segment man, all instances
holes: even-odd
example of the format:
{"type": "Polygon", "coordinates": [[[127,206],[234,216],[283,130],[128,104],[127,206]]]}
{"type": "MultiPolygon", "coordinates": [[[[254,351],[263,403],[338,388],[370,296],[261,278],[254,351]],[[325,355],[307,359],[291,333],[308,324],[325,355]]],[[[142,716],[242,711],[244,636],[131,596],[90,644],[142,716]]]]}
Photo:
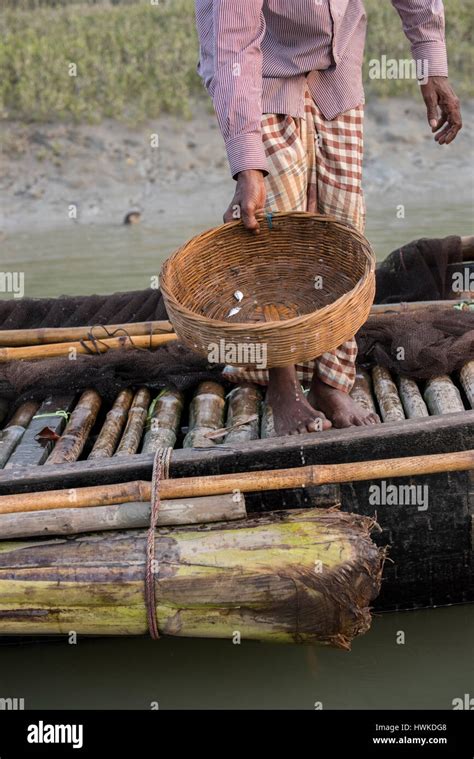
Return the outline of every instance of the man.
{"type": "MultiPolygon", "coordinates": [[[[196,15],[200,46],[199,72],[213,100],[237,190],[223,218],[227,222],[236,218],[236,208],[247,230],[258,234],[257,212],[303,210],[330,214],[363,232],[365,216],[361,182],[363,111],[362,62],[367,17],[361,0],[196,0],[196,15]]],[[[272,408],[277,435],[295,434],[322,429],[377,423],[378,418],[357,405],[349,395],[355,378],[356,342],[354,338],[304,366],[269,369],[267,399],[272,408]],[[303,393],[299,379],[311,370],[312,376],[308,397],[303,393]]],[[[392,0],[411,44],[413,57],[425,80],[420,89],[426,105],[429,125],[439,145],[449,145],[461,127],[460,104],[449,84],[444,33],[444,8],[441,0],[392,0]]]]}

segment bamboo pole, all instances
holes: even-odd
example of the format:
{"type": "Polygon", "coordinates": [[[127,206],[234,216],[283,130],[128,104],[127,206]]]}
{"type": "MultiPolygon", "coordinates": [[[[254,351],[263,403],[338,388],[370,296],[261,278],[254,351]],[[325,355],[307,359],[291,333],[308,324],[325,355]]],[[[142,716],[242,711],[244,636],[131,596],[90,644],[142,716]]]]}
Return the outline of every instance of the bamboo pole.
{"type": "Polygon", "coordinates": [[[40,403],[37,401],[25,401],[16,410],[6,425],[5,428],[18,425],[26,428],[29,424],[34,415],[35,415],[40,407],[40,403]]]}
{"type": "MultiPolygon", "coordinates": [[[[160,492],[162,499],[174,499],[239,492],[245,493],[285,489],[313,487],[328,484],[386,478],[406,477],[452,471],[474,470],[474,450],[451,453],[377,460],[339,464],[306,466],[297,468],[197,477],[161,480],[160,492]]],[[[151,497],[151,483],[146,481],[129,482],[72,489],[68,490],[69,506],[73,508],[115,504],[131,501],[149,501],[151,497]]],[[[0,496],[0,514],[64,508],[64,489],[0,496]]]]}
{"type": "Polygon", "coordinates": [[[372,376],[375,395],[376,395],[382,418],[384,422],[400,422],[405,420],[405,416],[396,386],[389,371],[383,367],[377,365],[372,370],[372,376]]]}
{"type": "Polygon", "coordinates": [[[47,460],[44,466],[65,463],[69,463],[78,459],[83,449],[90,431],[94,424],[101,406],[102,401],[100,395],[94,390],[90,389],[83,392],[75,408],[72,413],[64,431],[47,460]]]}
{"type": "MultiPolygon", "coordinates": [[[[369,537],[375,522],[370,518],[331,510],[307,509],[257,515],[251,519],[207,525],[205,530],[186,527],[156,530],[154,571],[157,627],[161,636],[201,637],[261,640],[279,642],[316,642],[348,649],[353,637],[368,630],[371,620],[369,608],[379,591],[385,551],[377,547],[369,537]]],[[[145,635],[148,629],[144,585],[147,531],[142,530],[78,536],[72,539],[3,542],[0,554],[0,635],[67,634],[71,631],[89,635],[145,635]]]]}
{"type": "Polygon", "coordinates": [[[200,447],[213,447],[216,443],[208,435],[224,427],[225,393],[223,386],[213,381],[205,381],[199,384],[189,407],[189,430],[183,441],[183,448],[200,447]]]}
{"type": "Polygon", "coordinates": [[[465,364],[462,368],[460,372],[460,380],[471,408],[474,408],[474,359],[465,364]]]}
{"type": "Polygon", "coordinates": [[[129,455],[135,454],[139,447],[146,421],[148,408],[151,398],[150,392],[146,387],[142,387],[136,392],[128,414],[128,418],[126,426],[121,439],[114,456],[129,455]]]}
{"type": "Polygon", "coordinates": [[[102,339],[96,342],[88,340],[73,342],[68,342],[22,347],[0,348],[0,363],[16,360],[31,360],[67,356],[71,355],[71,351],[80,354],[103,353],[112,349],[131,349],[135,348],[152,349],[178,339],[175,333],[131,336],[123,335],[118,337],[102,339]]]}
{"type": "MultiPolygon", "coordinates": [[[[457,306],[456,301],[452,299],[446,300],[404,302],[389,304],[375,304],[371,307],[369,317],[384,315],[389,316],[394,313],[404,313],[428,309],[435,308],[439,310],[452,310],[457,306]]],[[[474,305],[474,299],[469,299],[463,298],[459,300],[468,304],[474,305]]]]}
{"type": "Polygon", "coordinates": [[[16,411],[5,427],[0,433],[0,470],[5,466],[24,434],[25,430],[38,409],[40,404],[34,401],[27,401],[21,405],[16,411]]]}
{"type": "Polygon", "coordinates": [[[105,421],[90,454],[87,459],[94,459],[111,457],[115,450],[126,423],[129,411],[134,395],[131,389],[128,388],[123,390],[118,394],[112,407],[107,414],[105,421]]]}
{"type": "Polygon", "coordinates": [[[15,330],[0,330],[0,347],[20,347],[86,340],[90,339],[91,332],[95,339],[101,340],[110,338],[110,333],[117,331],[122,331],[133,337],[162,333],[171,333],[173,329],[169,321],[157,321],[71,327],[45,328],[39,328],[15,330]]]}
{"type": "Polygon", "coordinates": [[[465,410],[459,390],[454,384],[448,375],[441,375],[431,379],[426,384],[424,392],[424,399],[431,413],[435,415],[461,412],[465,410]]]}
{"type": "MultiPolygon", "coordinates": [[[[75,509],[66,507],[61,509],[0,515],[0,540],[37,536],[58,535],[66,535],[107,530],[130,529],[149,527],[150,521],[150,502],[135,501],[105,506],[92,507],[85,509],[75,509]]],[[[201,524],[223,521],[231,521],[246,518],[246,512],[244,495],[226,494],[217,496],[207,496],[198,498],[161,501],[157,526],[169,526],[201,524]]]]}
{"type": "Polygon", "coordinates": [[[147,423],[148,428],[144,437],[142,449],[142,453],[147,453],[154,452],[159,448],[174,447],[176,443],[184,404],[184,396],[182,392],[170,388],[166,388],[157,395],[152,404],[152,410],[147,423]]]}
{"type": "Polygon", "coordinates": [[[350,394],[354,401],[361,407],[372,413],[377,413],[372,393],[372,383],[370,375],[367,371],[357,366],[355,382],[350,394]]]}
{"type": "Polygon", "coordinates": [[[417,418],[429,416],[429,412],[416,382],[412,379],[400,376],[397,379],[397,385],[400,398],[407,418],[417,418]]]}
{"type": "Polygon", "coordinates": [[[261,390],[255,385],[250,383],[246,383],[238,386],[231,391],[228,396],[228,406],[226,422],[226,427],[231,429],[226,434],[223,440],[224,444],[230,445],[240,443],[259,438],[259,418],[262,396],[261,390]]]}

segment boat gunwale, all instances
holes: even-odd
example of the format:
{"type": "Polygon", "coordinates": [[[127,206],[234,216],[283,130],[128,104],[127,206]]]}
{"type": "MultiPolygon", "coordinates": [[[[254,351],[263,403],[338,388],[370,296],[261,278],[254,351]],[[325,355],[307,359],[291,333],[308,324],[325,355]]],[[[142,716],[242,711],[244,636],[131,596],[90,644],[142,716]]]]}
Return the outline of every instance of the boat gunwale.
{"type": "MultiPolygon", "coordinates": [[[[373,458],[391,458],[416,454],[443,453],[474,448],[474,410],[408,420],[404,422],[386,423],[375,426],[327,430],[321,434],[309,433],[301,435],[253,440],[230,447],[220,446],[202,449],[174,449],[169,472],[173,478],[207,474],[216,474],[263,469],[269,470],[300,465],[369,460],[373,458]]],[[[86,460],[52,466],[37,466],[19,465],[0,471],[0,495],[50,489],[80,487],[96,483],[109,484],[140,479],[151,479],[154,454],[136,454],[125,457],[112,457],[108,459],[86,460]]]]}

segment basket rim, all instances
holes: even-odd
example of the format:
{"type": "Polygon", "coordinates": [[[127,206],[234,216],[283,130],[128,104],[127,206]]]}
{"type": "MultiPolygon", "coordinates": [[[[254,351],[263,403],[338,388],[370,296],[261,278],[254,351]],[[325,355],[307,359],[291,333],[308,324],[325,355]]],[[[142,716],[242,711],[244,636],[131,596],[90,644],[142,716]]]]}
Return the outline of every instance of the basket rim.
{"type": "Polygon", "coordinates": [[[273,218],[293,217],[302,217],[315,219],[322,223],[330,223],[343,228],[362,243],[362,248],[368,267],[362,276],[351,289],[339,296],[336,300],[320,308],[302,315],[282,320],[250,322],[229,322],[210,318],[197,313],[180,303],[177,299],[168,289],[163,281],[166,271],[176,257],[193,242],[209,236],[214,236],[223,229],[229,230],[243,224],[242,220],[224,223],[200,233],[183,244],[169,256],[162,265],[160,273],[160,290],[168,301],[175,305],[183,316],[214,327],[221,327],[231,331],[236,330],[240,331],[244,330],[259,331],[274,328],[281,330],[300,325],[316,314],[324,316],[338,305],[342,305],[345,300],[352,299],[375,272],[376,262],[375,255],[367,238],[351,225],[341,221],[332,216],[304,211],[286,211],[288,212],[256,213],[257,219],[264,220],[269,216],[273,218]]]}

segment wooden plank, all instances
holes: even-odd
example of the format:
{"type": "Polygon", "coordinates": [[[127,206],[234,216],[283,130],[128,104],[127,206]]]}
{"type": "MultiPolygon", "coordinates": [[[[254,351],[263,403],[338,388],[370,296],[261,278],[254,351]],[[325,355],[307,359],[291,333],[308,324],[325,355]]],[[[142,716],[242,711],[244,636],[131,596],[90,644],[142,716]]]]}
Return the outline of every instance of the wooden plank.
{"type": "MultiPolygon", "coordinates": [[[[230,447],[216,446],[212,449],[176,449],[171,456],[170,473],[172,477],[192,476],[297,466],[309,464],[360,461],[377,458],[449,452],[474,448],[474,410],[466,413],[406,420],[403,426],[397,423],[342,429],[331,429],[324,432],[252,441],[230,447]]],[[[151,478],[154,454],[145,454],[102,460],[89,460],[53,467],[33,469],[26,466],[16,466],[9,470],[0,471],[0,495],[4,494],[111,483],[151,478]]]]}
{"type": "Polygon", "coordinates": [[[70,412],[74,405],[75,395],[70,394],[54,397],[50,396],[44,401],[31,421],[20,442],[6,465],[5,470],[13,469],[18,466],[24,465],[29,467],[41,464],[47,459],[53,447],[53,441],[41,442],[35,439],[38,434],[45,426],[51,428],[55,433],[60,435],[66,426],[66,418],[57,412],[70,412]]]}
{"type": "Polygon", "coordinates": [[[5,427],[0,433],[0,470],[4,467],[22,438],[32,418],[37,413],[40,403],[33,401],[26,401],[16,410],[5,427]]]}

